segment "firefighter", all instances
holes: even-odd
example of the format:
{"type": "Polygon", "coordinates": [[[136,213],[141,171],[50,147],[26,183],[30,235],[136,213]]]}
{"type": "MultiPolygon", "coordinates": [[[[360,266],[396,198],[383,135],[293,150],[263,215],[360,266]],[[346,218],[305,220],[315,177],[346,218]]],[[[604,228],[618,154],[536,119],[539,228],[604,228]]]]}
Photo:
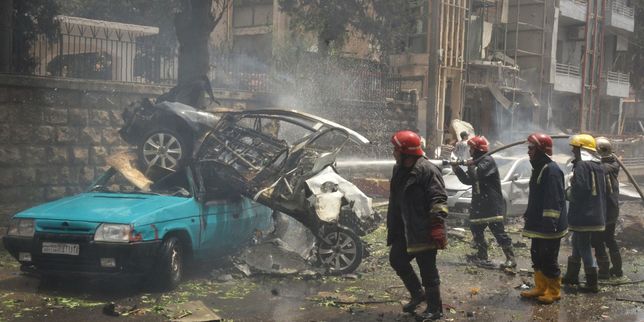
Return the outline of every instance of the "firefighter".
{"type": "Polygon", "coordinates": [[[411,296],[411,301],[403,306],[403,312],[413,313],[424,299],[427,304],[426,310],[416,317],[421,320],[442,318],[442,303],[440,293],[440,279],[436,264],[437,249],[445,249],[447,242],[444,221],[447,215],[447,197],[440,169],[434,165],[425,157],[422,149],[420,137],[412,131],[399,131],[392,136],[391,141],[394,146],[393,154],[396,161],[390,185],[390,194],[387,218],[387,245],[391,246],[389,259],[392,267],[403,282],[411,296]],[[415,257],[425,291],[423,292],[420,282],[410,263],[415,257]]]}
{"type": "Polygon", "coordinates": [[[469,222],[477,253],[469,256],[470,260],[483,266],[493,266],[488,259],[488,246],[483,233],[488,226],[501,247],[506,257],[506,261],[501,264],[501,268],[512,268],[516,267],[511,239],[505,231],[503,222],[505,209],[501,188],[499,171],[494,160],[491,156],[483,156],[488,150],[489,143],[483,136],[475,136],[467,141],[473,159],[466,162],[468,169],[466,173],[459,165],[452,165],[453,170],[460,181],[464,184],[472,186],[472,192],[469,222]]]}
{"type": "Polygon", "coordinates": [[[530,251],[534,272],[534,288],[520,293],[523,298],[536,298],[540,303],[549,304],[560,299],[561,280],[560,276],[561,272],[558,263],[558,257],[560,246],[560,241],[567,233],[567,213],[565,203],[564,178],[563,172],[551,158],[553,151],[553,142],[550,136],[539,133],[534,133],[527,137],[529,160],[533,168],[529,184],[528,204],[524,217],[525,222],[523,232],[523,236],[531,238],[531,247],[530,251]]]}
{"type": "Polygon", "coordinates": [[[611,275],[618,277],[623,277],[621,256],[619,252],[619,247],[615,239],[615,228],[617,219],[619,215],[619,206],[618,202],[619,194],[619,184],[618,177],[620,168],[619,164],[612,153],[612,147],[610,141],[604,137],[598,137],[596,140],[597,150],[601,158],[601,163],[605,173],[605,178],[606,192],[605,196],[606,200],[606,223],[604,232],[593,233],[592,240],[593,248],[595,248],[595,255],[599,269],[598,274],[598,279],[609,279],[611,275]],[[608,255],[605,246],[609,250],[608,255]],[[610,267],[612,261],[612,269],[610,267]]]}
{"type": "Polygon", "coordinates": [[[568,259],[567,271],[562,281],[565,284],[579,284],[578,277],[582,260],[584,265],[586,284],[582,291],[597,293],[599,290],[597,265],[592,254],[591,237],[594,232],[602,232],[605,228],[605,181],[604,172],[599,158],[596,153],[596,143],[594,138],[587,134],[579,134],[571,137],[570,142],[575,156],[573,170],[573,175],[570,181],[570,186],[567,191],[567,195],[569,202],[568,220],[569,230],[573,231],[572,240],[572,254],[568,259]]]}

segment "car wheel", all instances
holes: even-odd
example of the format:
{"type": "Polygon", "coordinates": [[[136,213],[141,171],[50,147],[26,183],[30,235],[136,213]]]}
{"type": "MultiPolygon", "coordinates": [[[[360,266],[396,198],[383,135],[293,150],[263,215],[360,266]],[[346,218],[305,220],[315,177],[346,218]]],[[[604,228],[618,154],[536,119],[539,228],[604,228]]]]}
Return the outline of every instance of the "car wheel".
{"type": "Polygon", "coordinates": [[[184,256],[180,241],[177,237],[170,237],[165,239],[161,247],[156,268],[156,273],[152,281],[160,288],[164,290],[171,290],[177,287],[182,278],[184,270],[184,256]]]}
{"type": "Polygon", "coordinates": [[[343,227],[335,227],[324,233],[324,240],[318,240],[317,253],[319,261],[322,265],[327,267],[332,274],[344,274],[352,272],[360,265],[363,257],[363,246],[361,241],[357,235],[351,230],[343,227]]]}
{"type": "Polygon", "coordinates": [[[188,158],[192,149],[192,144],[182,135],[176,131],[166,128],[153,130],[144,135],[143,139],[138,147],[139,158],[145,167],[155,165],[170,169],[175,169],[182,164],[182,162],[188,158]]]}

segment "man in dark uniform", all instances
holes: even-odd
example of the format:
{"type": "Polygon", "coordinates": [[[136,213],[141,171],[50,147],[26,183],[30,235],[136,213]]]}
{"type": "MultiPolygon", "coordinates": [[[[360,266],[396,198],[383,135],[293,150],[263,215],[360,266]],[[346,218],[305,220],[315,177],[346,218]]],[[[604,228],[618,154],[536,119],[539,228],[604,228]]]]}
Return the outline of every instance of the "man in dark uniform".
{"type": "Polygon", "coordinates": [[[604,232],[593,233],[592,240],[593,247],[595,250],[595,255],[599,269],[598,274],[598,279],[609,279],[611,275],[618,277],[623,276],[622,267],[622,261],[618,246],[615,237],[615,228],[619,213],[619,184],[618,177],[620,168],[619,164],[612,153],[612,147],[610,141],[604,137],[597,137],[596,142],[597,150],[601,158],[602,166],[605,172],[606,195],[606,223],[604,232]],[[609,250],[610,260],[605,248],[606,246],[609,250]],[[609,268],[612,261],[613,268],[609,268]]]}
{"type": "Polygon", "coordinates": [[[605,190],[605,175],[599,159],[596,153],[596,143],[594,138],[587,134],[579,134],[571,137],[570,141],[575,157],[572,176],[567,194],[569,202],[568,221],[569,229],[573,231],[572,242],[572,254],[568,259],[567,271],[562,281],[565,284],[579,284],[578,276],[583,259],[586,284],[582,290],[595,293],[599,291],[597,265],[592,254],[591,238],[593,233],[605,231],[605,190]]]}
{"type": "Polygon", "coordinates": [[[501,187],[499,171],[494,160],[490,155],[482,157],[488,150],[489,143],[484,137],[476,136],[467,141],[470,148],[470,155],[474,159],[467,161],[468,169],[466,173],[459,165],[452,165],[453,170],[461,182],[472,187],[472,195],[469,222],[477,253],[468,258],[487,267],[492,265],[488,258],[488,246],[483,233],[488,226],[503,250],[506,257],[505,263],[501,264],[501,268],[512,268],[516,267],[511,238],[505,232],[503,223],[505,210],[501,187]]]}
{"type": "Polygon", "coordinates": [[[390,264],[400,278],[411,295],[411,302],[403,306],[403,311],[413,313],[418,305],[425,299],[427,304],[427,309],[416,318],[421,320],[442,318],[442,303],[440,295],[440,279],[436,264],[437,249],[445,249],[447,243],[444,220],[447,215],[447,198],[440,170],[424,157],[420,137],[412,131],[399,131],[393,135],[391,141],[394,146],[393,154],[396,160],[390,185],[390,194],[387,218],[387,245],[391,245],[390,256],[390,264]],[[415,258],[419,267],[422,283],[425,288],[424,295],[419,280],[410,263],[415,258]]]}
{"type": "Polygon", "coordinates": [[[560,299],[561,277],[558,262],[558,257],[560,246],[560,241],[567,233],[567,215],[565,202],[564,179],[563,171],[559,167],[550,157],[553,153],[552,148],[552,137],[541,133],[533,133],[528,138],[528,153],[533,170],[530,178],[528,203],[524,218],[525,222],[523,236],[531,238],[531,248],[530,252],[533,265],[535,287],[528,291],[521,292],[521,296],[527,298],[536,298],[540,303],[549,304],[560,299]]]}

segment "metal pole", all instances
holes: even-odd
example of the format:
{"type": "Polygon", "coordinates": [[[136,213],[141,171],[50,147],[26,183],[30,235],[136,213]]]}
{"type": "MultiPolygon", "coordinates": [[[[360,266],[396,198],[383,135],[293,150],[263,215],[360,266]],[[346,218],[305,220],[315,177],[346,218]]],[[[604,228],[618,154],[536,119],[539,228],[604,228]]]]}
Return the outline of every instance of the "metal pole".
{"type": "Polygon", "coordinates": [[[427,139],[431,141],[432,146],[437,147],[442,143],[438,131],[438,124],[436,124],[439,106],[437,100],[439,69],[439,64],[438,57],[440,46],[439,40],[440,24],[440,9],[442,0],[430,0],[429,32],[430,36],[428,48],[428,93],[426,123],[427,139]]]}

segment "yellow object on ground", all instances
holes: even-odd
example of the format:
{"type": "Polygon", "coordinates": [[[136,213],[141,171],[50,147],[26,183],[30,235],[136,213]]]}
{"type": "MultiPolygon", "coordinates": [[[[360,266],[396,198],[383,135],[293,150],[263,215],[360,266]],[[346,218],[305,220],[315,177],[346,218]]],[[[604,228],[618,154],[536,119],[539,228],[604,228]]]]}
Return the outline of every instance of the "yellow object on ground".
{"type": "Polygon", "coordinates": [[[544,276],[544,278],[547,282],[547,286],[546,291],[544,295],[537,298],[538,301],[543,304],[550,304],[556,301],[560,300],[561,296],[560,292],[561,286],[561,277],[552,278],[548,278],[544,276]]]}

